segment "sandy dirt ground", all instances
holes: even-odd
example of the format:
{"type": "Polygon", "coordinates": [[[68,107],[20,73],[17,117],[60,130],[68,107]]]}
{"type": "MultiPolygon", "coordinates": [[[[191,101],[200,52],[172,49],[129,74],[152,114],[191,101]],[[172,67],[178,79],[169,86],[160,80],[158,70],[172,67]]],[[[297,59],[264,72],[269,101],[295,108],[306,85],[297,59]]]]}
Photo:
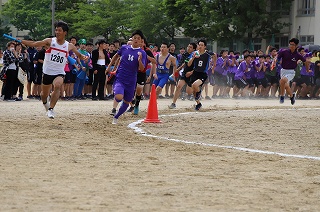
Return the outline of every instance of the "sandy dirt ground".
{"type": "Polygon", "coordinates": [[[51,120],[46,117],[42,104],[36,100],[26,100],[19,102],[0,102],[0,211],[320,211],[320,100],[298,100],[293,108],[287,98],[283,105],[279,104],[277,99],[257,100],[243,100],[225,99],[203,100],[203,109],[199,112],[195,112],[192,107],[195,102],[178,100],[177,109],[169,110],[170,99],[161,99],[157,101],[160,123],[141,123],[148,111],[148,100],[142,100],[140,115],[127,114],[121,117],[117,125],[111,125],[112,118],[109,114],[112,107],[112,101],[92,101],[88,100],[70,101],[59,101],[55,109],[57,118],[51,120]]]}

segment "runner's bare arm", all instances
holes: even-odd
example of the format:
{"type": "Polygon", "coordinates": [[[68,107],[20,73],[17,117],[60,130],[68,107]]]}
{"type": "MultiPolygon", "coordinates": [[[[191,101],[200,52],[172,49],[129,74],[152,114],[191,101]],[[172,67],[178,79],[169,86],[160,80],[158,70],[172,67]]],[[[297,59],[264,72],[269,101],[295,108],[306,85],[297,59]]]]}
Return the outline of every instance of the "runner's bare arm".
{"type": "Polygon", "coordinates": [[[73,51],[77,56],[80,60],[88,61],[86,60],[88,60],[88,57],[84,55],[82,55],[72,43],[69,43],[69,50],[73,51]]]}
{"type": "Polygon", "coordinates": [[[113,63],[114,64],[117,60],[119,57],[120,59],[120,55],[119,54],[115,54],[112,58],[105,72],[107,73],[110,72],[110,69],[113,63]]]}
{"type": "Polygon", "coordinates": [[[46,39],[39,41],[23,40],[21,40],[21,43],[26,46],[33,47],[41,47],[45,46],[46,47],[50,47],[51,43],[52,38],[51,40],[51,38],[46,38],[46,39]]]}

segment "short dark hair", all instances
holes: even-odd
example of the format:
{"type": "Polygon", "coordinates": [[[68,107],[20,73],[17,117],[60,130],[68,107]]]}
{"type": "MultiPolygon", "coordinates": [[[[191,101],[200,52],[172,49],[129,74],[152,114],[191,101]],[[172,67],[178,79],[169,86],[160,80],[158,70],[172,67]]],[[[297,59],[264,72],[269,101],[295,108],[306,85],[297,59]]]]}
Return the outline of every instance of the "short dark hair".
{"type": "Polygon", "coordinates": [[[86,45],[87,46],[93,46],[93,43],[92,42],[88,42],[86,45]]]}
{"type": "Polygon", "coordinates": [[[306,50],[302,47],[300,47],[299,49],[298,47],[298,52],[301,52],[302,50],[306,50]]]}
{"type": "Polygon", "coordinates": [[[69,30],[68,24],[66,22],[62,21],[57,21],[54,25],[55,28],[60,27],[61,27],[63,31],[68,32],[69,30]]]}
{"type": "Polygon", "coordinates": [[[244,55],[244,59],[249,58],[247,57],[252,57],[249,53],[248,55],[244,55]]]}
{"type": "Polygon", "coordinates": [[[100,40],[96,43],[99,45],[106,43],[107,42],[103,39],[100,40]]]}
{"type": "Polygon", "coordinates": [[[162,42],[161,45],[166,45],[167,47],[168,49],[169,47],[168,43],[164,42],[162,42]]]}
{"type": "Polygon", "coordinates": [[[192,45],[192,46],[195,51],[197,47],[196,43],[192,42],[189,44],[192,45]]]}
{"type": "Polygon", "coordinates": [[[132,38],[134,35],[139,35],[143,40],[144,38],[144,36],[141,30],[135,30],[131,35],[132,38]]]}
{"type": "Polygon", "coordinates": [[[259,58],[264,58],[265,60],[266,56],[264,54],[263,55],[259,55],[259,58]]]}
{"type": "Polygon", "coordinates": [[[198,40],[197,44],[200,44],[198,43],[203,42],[206,47],[207,45],[207,44],[206,40],[202,39],[201,39],[199,40],[198,40]]]}
{"type": "Polygon", "coordinates": [[[6,46],[7,47],[8,47],[13,44],[14,46],[15,44],[15,42],[13,41],[9,41],[6,46]]]}
{"type": "Polygon", "coordinates": [[[228,50],[221,50],[220,53],[221,56],[224,52],[228,52],[228,50]]]}
{"type": "Polygon", "coordinates": [[[291,38],[289,41],[289,43],[292,42],[296,44],[297,46],[299,43],[299,39],[295,38],[291,38]]]}
{"type": "Polygon", "coordinates": [[[247,51],[250,55],[250,51],[248,49],[244,49],[242,52],[242,54],[245,54],[247,51]]]}
{"type": "Polygon", "coordinates": [[[278,50],[274,47],[273,46],[270,50],[270,52],[271,52],[275,50],[277,51],[278,50]]]}
{"type": "Polygon", "coordinates": [[[72,39],[78,40],[75,36],[71,36],[69,39],[70,42],[72,39]]]}
{"type": "Polygon", "coordinates": [[[172,45],[176,46],[176,44],[172,42],[167,46],[170,47],[172,45]]]}

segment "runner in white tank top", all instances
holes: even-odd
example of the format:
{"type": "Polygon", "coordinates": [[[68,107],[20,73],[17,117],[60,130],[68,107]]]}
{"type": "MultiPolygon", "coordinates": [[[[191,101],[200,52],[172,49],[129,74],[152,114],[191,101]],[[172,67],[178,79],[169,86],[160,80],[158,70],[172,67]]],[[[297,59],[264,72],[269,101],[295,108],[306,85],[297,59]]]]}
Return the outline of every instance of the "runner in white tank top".
{"type": "Polygon", "coordinates": [[[55,33],[56,37],[51,38],[47,38],[41,41],[36,41],[22,40],[21,43],[27,46],[32,47],[43,47],[43,46],[47,49],[45,55],[43,67],[43,78],[41,96],[42,101],[47,113],[48,118],[54,118],[54,114],[53,110],[60,96],[60,91],[63,84],[65,73],[64,68],[67,61],[69,50],[73,51],[79,59],[86,61],[89,59],[88,57],[79,53],[77,49],[73,44],[66,41],[65,38],[68,32],[69,28],[67,23],[60,21],[55,24],[55,33]],[[53,90],[51,94],[51,100],[49,97],[51,90],[53,90]]]}
{"type": "Polygon", "coordinates": [[[58,75],[60,74],[65,75],[64,67],[65,67],[67,60],[69,50],[68,46],[70,42],[66,41],[61,45],[57,43],[57,38],[55,37],[51,39],[51,44],[49,48],[50,49],[47,49],[45,53],[45,57],[43,65],[43,73],[49,75],[58,75]]]}

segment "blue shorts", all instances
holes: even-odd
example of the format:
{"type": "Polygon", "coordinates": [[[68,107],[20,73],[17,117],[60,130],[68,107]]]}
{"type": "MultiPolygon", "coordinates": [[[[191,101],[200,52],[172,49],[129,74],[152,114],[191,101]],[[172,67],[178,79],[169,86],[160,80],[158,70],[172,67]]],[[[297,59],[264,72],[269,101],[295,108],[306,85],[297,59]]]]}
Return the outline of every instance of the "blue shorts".
{"type": "Polygon", "coordinates": [[[163,88],[166,83],[168,82],[169,78],[169,73],[157,73],[158,79],[154,79],[153,83],[156,87],[158,86],[162,88],[163,88]]]}
{"type": "Polygon", "coordinates": [[[131,102],[133,100],[135,92],[136,83],[131,84],[133,85],[124,84],[121,82],[117,80],[115,80],[114,84],[113,82],[113,87],[114,95],[120,94],[124,96],[123,97],[124,101],[131,102]]]}

